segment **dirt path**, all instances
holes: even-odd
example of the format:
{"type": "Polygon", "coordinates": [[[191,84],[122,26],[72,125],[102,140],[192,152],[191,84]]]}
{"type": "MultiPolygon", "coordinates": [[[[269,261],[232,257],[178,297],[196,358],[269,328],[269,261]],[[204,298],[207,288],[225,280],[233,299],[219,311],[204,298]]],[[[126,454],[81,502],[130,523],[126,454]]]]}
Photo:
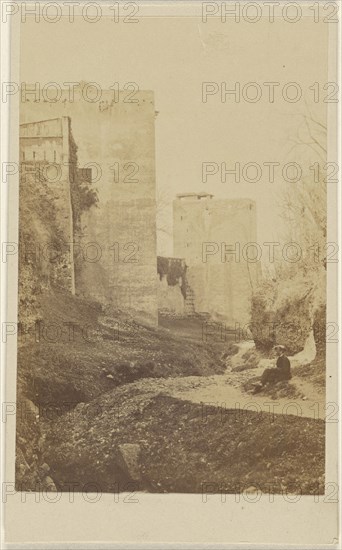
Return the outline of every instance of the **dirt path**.
{"type": "MultiPolygon", "coordinates": [[[[320,394],[313,385],[294,375],[290,383],[296,386],[304,398],[285,398],[273,399],[264,395],[251,395],[241,390],[241,385],[252,377],[261,375],[264,369],[271,362],[263,361],[261,365],[255,369],[239,372],[228,370],[223,374],[205,377],[201,376],[182,377],[170,378],[151,382],[152,387],[155,382],[159,389],[168,394],[179,399],[190,401],[194,403],[201,403],[205,406],[217,406],[223,413],[225,409],[240,409],[269,412],[276,414],[282,414],[325,419],[325,403],[324,394],[320,394]]],[[[242,346],[237,355],[232,358],[232,366],[241,363],[241,357],[246,351],[246,346],[242,346]]]]}
{"type": "MultiPolygon", "coordinates": [[[[318,395],[316,399],[306,397],[304,392],[304,399],[290,399],[282,398],[274,400],[266,396],[256,395],[250,395],[244,392],[233,383],[236,382],[241,383],[241,378],[234,376],[234,372],[226,375],[217,375],[210,377],[192,377],[180,379],[169,380],[166,386],[167,392],[174,397],[196,403],[202,403],[207,406],[216,406],[223,410],[231,408],[269,412],[276,414],[291,414],[311,418],[319,418],[324,419],[325,415],[324,404],[324,397],[318,395]]],[[[304,389],[299,380],[297,385],[304,389]]],[[[295,376],[291,382],[296,383],[295,376]]]]}

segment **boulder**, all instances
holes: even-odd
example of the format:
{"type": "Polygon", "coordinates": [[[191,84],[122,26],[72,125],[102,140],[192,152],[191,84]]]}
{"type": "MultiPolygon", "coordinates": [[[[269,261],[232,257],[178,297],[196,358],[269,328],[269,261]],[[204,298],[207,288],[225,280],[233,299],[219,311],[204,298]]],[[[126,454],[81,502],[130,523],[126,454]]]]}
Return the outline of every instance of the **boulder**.
{"type": "Polygon", "coordinates": [[[115,454],[115,461],[122,471],[133,481],[137,481],[141,480],[140,463],[140,457],[141,449],[139,444],[125,443],[127,444],[121,444],[119,445],[115,454]]]}

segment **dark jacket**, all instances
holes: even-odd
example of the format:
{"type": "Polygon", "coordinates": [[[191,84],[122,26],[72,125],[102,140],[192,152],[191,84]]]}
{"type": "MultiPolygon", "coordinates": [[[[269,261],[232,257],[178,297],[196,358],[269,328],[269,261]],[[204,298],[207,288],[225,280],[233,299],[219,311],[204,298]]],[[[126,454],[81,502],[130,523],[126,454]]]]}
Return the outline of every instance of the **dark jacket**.
{"type": "Polygon", "coordinates": [[[282,373],[284,376],[284,377],[288,376],[291,377],[290,370],[290,362],[288,358],[284,355],[278,357],[277,362],[276,364],[277,368],[281,369],[282,373]]]}

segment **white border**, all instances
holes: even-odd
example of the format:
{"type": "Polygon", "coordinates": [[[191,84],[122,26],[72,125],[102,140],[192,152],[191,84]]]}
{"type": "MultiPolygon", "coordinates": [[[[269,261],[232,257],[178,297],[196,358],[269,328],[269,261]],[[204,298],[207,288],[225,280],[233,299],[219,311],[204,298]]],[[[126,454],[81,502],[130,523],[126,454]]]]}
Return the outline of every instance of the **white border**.
{"type": "MultiPolygon", "coordinates": [[[[100,540],[98,535],[111,528],[108,522],[113,521],[113,514],[120,517],[120,524],[125,526],[117,543],[106,543],[86,544],[90,548],[121,548],[132,549],[137,547],[146,548],[215,548],[264,548],[275,547],[288,548],[299,547],[296,537],[302,533],[304,524],[311,521],[313,531],[315,524],[324,517],[324,508],[319,511],[320,505],[315,504],[314,508],[307,506],[306,511],[302,510],[303,506],[283,506],[283,502],[276,498],[271,510],[266,506],[251,506],[243,502],[244,507],[225,504],[220,506],[213,504],[211,510],[211,520],[215,519],[220,530],[227,523],[240,528],[240,533],[235,543],[227,544],[220,542],[216,539],[213,525],[205,522],[209,520],[202,502],[197,510],[195,500],[200,498],[200,495],[144,495],[145,510],[149,513],[148,518],[152,520],[149,532],[144,514],[140,514],[124,505],[113,508],[110,495],[105,495],[99,507],[102,515],[102,521],[95,526],[95,511],[90,503],[85,506],[83,502],[76,498],[73,508],[47,505],[35,509],[33,505],[16,503],[22,510],[15,512],[13,506],[7,508],[7,527],[13,535],[16,528],[20,530],[23,523],[35,521],[43,536],[52,525],[59,524],[59,533],[54,534],[63,538],[66,534],[70,542],[64,542],[62,547],[71,548],[85,548],[85,543],[71,542],[73,538],[68,521],[75,513],[77,508],[80,513],[85,533],[89,534],[89,524],[97,529],[97,536],[94,540],[100,540]],[[274,527],[272,520],[272,509],[275,513],[274,517],[280,519],[283,525],[282,533],[278,533],[278,537],[273,538],[274,542],[267,545],[261,543],[260,536],[267,536],[263,528],[267,526],[269,533],[274,527]],[[248,539],[247,526],[252,526],[251,519],[258,515],[261,528],[257,532],[253,540],[259,539],[260,543],[245,542],[241,541],[248,539]],[[197,543],[189,544],[190,526],[194,521],[197,531],[196,535],[197,543]],[[166,499],[169,504],[173,503],[176,508],[165,513],[166,499]],[[144,530],[146,538],[146,544],[137,542],[127,543],[130,539],[144,541],[144,530]],[[208,536],[209,532],[212,542],[202,543],[208,536]],[[292,543],[285,545],[284,540],[286,536],[292,543]],[[160,543],[168,537],[169,542],[160,543]],[[11,525],[14,520],[17,526],[11,525]],[[175,510],[178,512],[176,517],[175,510]]],[[[5,230],[3,234],[7,239],[6,230],[8,226],[8,240],[16,241],[15,237],[17,233],[17,215],[12,208],[15,203],[18,183],[17,178],[12,178],[9,188],[10,209],[6,208],[8,199],[6,189],[2,183],[3,199],[3,208],[5,205],[5,230]]],[[[146,16],[162,15],[167,16],[176,16],[179,9],[186,9],[186,16],[192,15],[192,9],[197,9],[200,3],[196,2],[189,3],[175,2],[171,5],[161,2],[156,3],[150,2],[146,8],[146,16]]],[[[10,139],[2,140],[2,163],[9,158],[7,154],[9,144],[12,152],[16,150],[15,144],[18,138],[18,98],[12,100],[11,111],[11,128],[10,139]]],[[[17,281],[9,278],[8,285],[9,307],[4,318],[11,322],[16,316],[16,309],[17,281]]],[[[13,27],[14,32],[11,51],[11,74],[9,80],[18,81],[19,67],[14,61],[18,56],[18,42],[14,40],[18,36],[15,23],[13,27]]],[[[49,538],[40,544],[37,539],[31,544],[22,544],[14,543],[6,546],[10,548],[38,548],[42,546],[52,548],[61,548],[63,543],[51,544],[49,538]]],[[[13,387],[13,374],[12,365],[7,364],[7,381],[2,387],[6,387],[6,394],[7,401],[11,401],[15,395],[15,387],[13,387]]],[[[341,191],[338,187],[336,196],[330,197],[328,214],[333,215],[336,209],[336,204],[341,204],[341,191]]],[[[341,252],[337,271],[328,273],[328,286],[336,286],[338,272],[341,280],[341,252]]],[[[7,121],[10,113],[8,104],[2,105],[2,119],[5,123],[3,131],[6,137],[9,133],[7,121]]],[[[13,446],[14,440],[13,426],[7,424],[7,449],[13,446]]],[[[340,383],[333,388],[327,388],[331,400],[331,391],[335,393],[335,398],[341,404],[341,390],[340,383]]],[[[331,424],[326,430],[335,441],[338,426],[331,424]]],[[[5,43],[5,51],[9,40],[9,24],[1,27],[6,29],[2,37],[5,43]]],[[[2,65],[2,79],[4,72],[6,80],[9,73],[8,56],[6,57],[7,65],[2,65]]],[[[338,241],[341,246],[341,217],[339,212],[338,223],[338,241]]],[[[16,352],[11,341],[6,351],[11,355],[16,352]]],[[[336,53],[336,42],[333,38],[331,42],[331,54],[336,53]]],[[[333,548],[332,544],[315,545],[315,548],[333,548]]],[[[327,448],[327,460],[334,462],[334,457],[327,448]]],[[[328,240],[336,240],[336,230],[328,236],[328,240]]],[[[341,327],[341,310],[339,307],[338,316],[339,327],[341,327]]],[[[16,270],[16,259],[14,258],[10,268],[16,270]]],[[[328,350],[327,363],[327,368],[333,368],[335,363],[330,367],[329,354],[328,350]]],[[[338,162],[341,167],[341,152],[339,147],[338,154],[338,162]]],[[[341,50],[341,31],[339,37],[339,54],[341,50]]],[[[341,90],[341,74],[339,70],[338,80],[341,90]]],[[[336,309],[335,303],[330,301],[329,307],[336,309]]],[[[339,144],[341,144],[341,129],[339,125],[339,144]]],[[[312,544],[308,544],[300,548],[313,548],[312,544]]],[[[11,472],[7,471],[11,478],[14,470],[12,463],[11,472]]],[[[339,362],[341,357],[341,344],[339,344],[339,362]]],[[[341,59],[334,59],[333,66],[338,63],[341,59]]],[[[231,528],[221,534],[226,537],[231,528]]],[[[341,113],[340,102],[338,106],[339,116],[341,113]]],[[[13,153],[10,160],[16,162],[13,153]]],[[[2,299],[2,309],[6,302],[2,299]]],[[[304,499],[298,504],[303,505],[304,499]]],[[[77,521],[75,516],[72,521],[77,521]]]]}

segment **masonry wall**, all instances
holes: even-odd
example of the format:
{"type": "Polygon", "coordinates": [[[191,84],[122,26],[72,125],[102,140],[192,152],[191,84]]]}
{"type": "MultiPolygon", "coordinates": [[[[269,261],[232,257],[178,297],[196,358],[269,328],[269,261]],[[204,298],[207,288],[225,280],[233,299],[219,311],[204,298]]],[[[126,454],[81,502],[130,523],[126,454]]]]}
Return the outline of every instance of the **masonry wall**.
{"type": "MultiPolygon", "coordinates": [[[[65,117],[28,123],[20,125],[20,157],[21,161],[20,194],[19,200],[24,200],[23,186],[29,186],[32,198],[36,203],[36,210],[39,214],[39,207],[46,208],[47,202],[52,203],[54,216],[53,222],[56,233],[52,239],[51,233],[39,228],[43,221],[39,219],[35,219],[36,231],[35,235],[39,235],[39,242],[21,242],[20,245],[26,257],[32,256],[32,251],[35,250],[35,261],[42,263],[50,263],[52,268],[50,272],[54,274],[52,283],[74,294],[75,290],[75,275],[73,249],[74,234],[70,187],[70,167],[71,157],[70,153],[71,125],[69,117],[65,117]]],[[[21,235],[30,228],[22,228],[21,235]]],[[[20,219],[19,223],[23,223],[20,219]]]]}
{"type": "Polygon", "coordinates": [[[92,168],[93,184],[98,190],[99,199],[98,208],[93,207],[82,216],[81,223],[78,259],[82,264],[76,284],[76,293],[92,297],[132,315],[141,322],[157,325],[156,228],[155,177],[155,146],[154,135],[155,113],[153,93],[149,91],[127,91],[114,94],[112,90],[102,91],[98,100],[92,102],[86,99],[83,84],[74,90],[74,96],[71,101],[69,91],[65,90],[57,102],[44,102],[40,95],[30,96],[21,105],[21,123],[63,116],[71,117],[74,137],[78,147],[79,168],[92,168]]]}
{"type": "Polygon", "coordinates": [[[256,214],[255,203],[249,199],[231,200],[214,199],[209,196],[202,197],[194,195],[175,199],[173,206],[174,218],[174,252],[176,256],[184,257],[188,266],[187,275],[188,282],[194,293],[194,305],[196,313],[208,313],[214,318],[221,319],[231,324],[239,323],[244,324],[250,322],[252,292],[257,283],[260,270],[259,262],[249,263],[242,257],[245,244],[256,241],[256,214]],[[204,251],[212,252],[205,256],[204,251]],[[226,245],[226,254],[223,252],[226,245]]]}

